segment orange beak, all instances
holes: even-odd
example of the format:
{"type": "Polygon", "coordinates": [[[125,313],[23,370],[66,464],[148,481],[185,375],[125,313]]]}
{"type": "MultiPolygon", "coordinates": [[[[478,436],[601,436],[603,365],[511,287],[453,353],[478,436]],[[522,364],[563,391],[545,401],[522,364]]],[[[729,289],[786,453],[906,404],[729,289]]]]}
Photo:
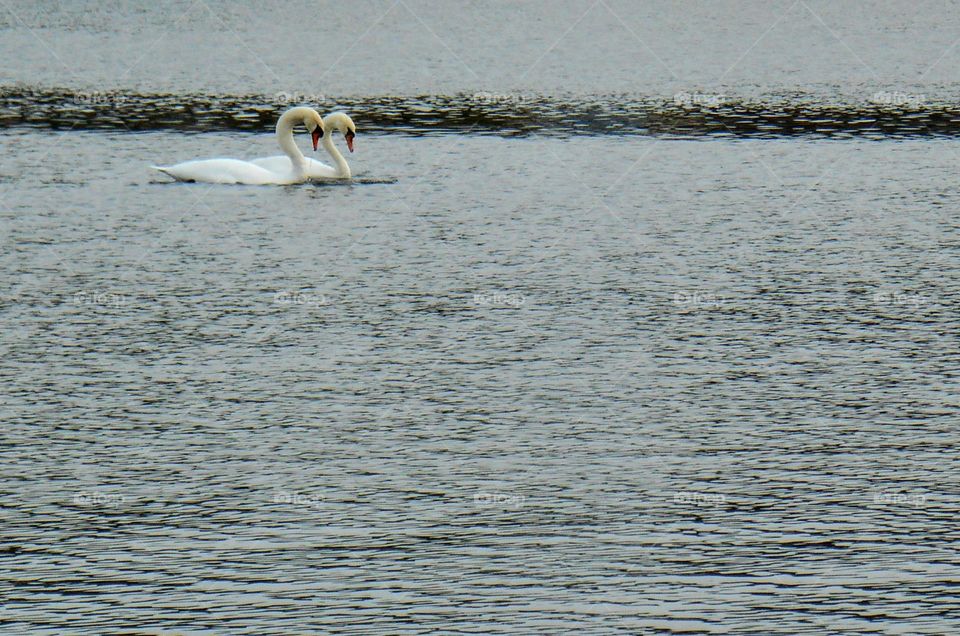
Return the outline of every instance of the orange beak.
{"type": "Polygon", "coordinates": [[[318,125],[311,133],[312,138],[312,142],[314,151],[318,150],[318,145],[319,139],[324,135],[322,128],[318,125]]]}
{"type": "Polygon", "coordinates": [[[348,131],[345,135],[346,142],[349,150],[352,153],[354,150],[354,143],[355,133],[348,131]]]}

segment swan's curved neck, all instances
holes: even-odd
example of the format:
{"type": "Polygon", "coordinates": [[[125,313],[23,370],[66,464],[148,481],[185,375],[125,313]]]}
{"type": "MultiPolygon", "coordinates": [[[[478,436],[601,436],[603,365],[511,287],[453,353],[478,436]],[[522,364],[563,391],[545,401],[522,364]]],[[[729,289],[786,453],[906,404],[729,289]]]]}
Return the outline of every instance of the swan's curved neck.
{"type": "Polygon", "coordinates": [[[297,109],[293,109],[283,114],[278,121],[276,127],[276,136],[278,144],[283,151],[290,159],[294,167],[298,170],[303,170],[306,164],[305,158],[293,139],[293,129],[295,124],[303,119],[302,114],[297,112],[297,109]]]}
{"type": "Polygon", "coordinates": [[[333,160],[336,166],[337,174],[337,178],[351,178],[351,171],[349,165],[341,153],[336,147],[333,142],[333,136],[332,131],[336,128],[332,125],[328,128],[326,125],[327,119],[325,119],[325,127],[328,132],[323,136],[323,146],[333,160]]]}

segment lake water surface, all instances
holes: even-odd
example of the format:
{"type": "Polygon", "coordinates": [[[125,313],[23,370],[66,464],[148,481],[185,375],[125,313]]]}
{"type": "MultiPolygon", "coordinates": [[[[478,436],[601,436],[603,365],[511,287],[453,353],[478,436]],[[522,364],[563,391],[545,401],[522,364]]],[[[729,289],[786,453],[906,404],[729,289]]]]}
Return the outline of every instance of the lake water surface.
{"type": "Polygon", "coordinates": [[[21,634],[802,634],[949,634],[960,624],[958,421],[960,258],[960,143],[954,130],[957,13],[941,3],[867,2],[856,13],[831,3],[463,3],[438,5],[407,1],[340,5],[291,4],[267,12],[254,3],[13,4],[0,10],[0,277],[0,415],[0,633],[21,634]],[[210,156],[253,157],[277,153],[269,124],[255,124],[283,107],[280,91],[326,110],[348,107],[359,128],[353,182],[272,188],[171,183],[148,166],[210,156]],[[137,126],[102,121],[152,109],[137,126]],[[839,123],[803,125],[818,108],[839,123]]]}

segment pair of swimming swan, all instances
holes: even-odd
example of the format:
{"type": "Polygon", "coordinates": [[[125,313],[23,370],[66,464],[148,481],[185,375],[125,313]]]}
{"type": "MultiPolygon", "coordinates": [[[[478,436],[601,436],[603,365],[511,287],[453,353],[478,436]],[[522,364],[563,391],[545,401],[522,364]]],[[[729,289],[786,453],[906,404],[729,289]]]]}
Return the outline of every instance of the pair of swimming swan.
{"type": "Polygon", "coordinates": [[[334,179],[351,178],[351,172],[346,160],[333,144],[332,135],[324,133],[334,128],[344,135],[348,148],[352,153],[356,128],[350,117],[343,113],[333,113],[323,118],[311,107],[295,107],[285,112],[278,121],[276,127],[276,138],[285,155],[261,158],[248,161],[232,159],[213,159],[182,162],[172,166],[152,166],[177,180],[222,184],[285,185],[301,183],[311,178],[334,179]],[[316,152],[319,139],[323,138],[323,148],[333,157],[335,168],[305,157],[293,140],[293,127],[301,122],[311,134],[313,147],[316,152]]]}

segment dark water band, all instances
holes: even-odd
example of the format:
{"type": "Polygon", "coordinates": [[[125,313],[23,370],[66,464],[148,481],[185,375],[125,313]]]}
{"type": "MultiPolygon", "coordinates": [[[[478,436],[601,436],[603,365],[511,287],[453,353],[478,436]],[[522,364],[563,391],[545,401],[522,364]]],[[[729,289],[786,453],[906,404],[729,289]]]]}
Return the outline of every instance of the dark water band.
{"type": "Polygon", "coordinates": [[[170,130],[199,132],[235,130],[265,132],[272,130],[278,117],[288,107],[302,103],[313,106],[323,114],[339,109],[347,112],[356,120],[360,134],[396,132],[414,135],[450,134],[541,135],[568,136],[573,134],[618,135],[732,136],[770,138],[804,135],[830,136],[895,137],[960,136],[960,105],[900,100],[904,103],[821,103],[789,98],[759,101],[728,99],[663,99],[610,96],[579,98],[553,98],[525,95],[480,93],[445,96],[328,98],[315,103],[294,101],[283,94],[268,96],[193,95],[78,91],[61,89],[9,86],[0,89],[0,127],[26,126],[57,129],[137,131],[170,130]]]}

